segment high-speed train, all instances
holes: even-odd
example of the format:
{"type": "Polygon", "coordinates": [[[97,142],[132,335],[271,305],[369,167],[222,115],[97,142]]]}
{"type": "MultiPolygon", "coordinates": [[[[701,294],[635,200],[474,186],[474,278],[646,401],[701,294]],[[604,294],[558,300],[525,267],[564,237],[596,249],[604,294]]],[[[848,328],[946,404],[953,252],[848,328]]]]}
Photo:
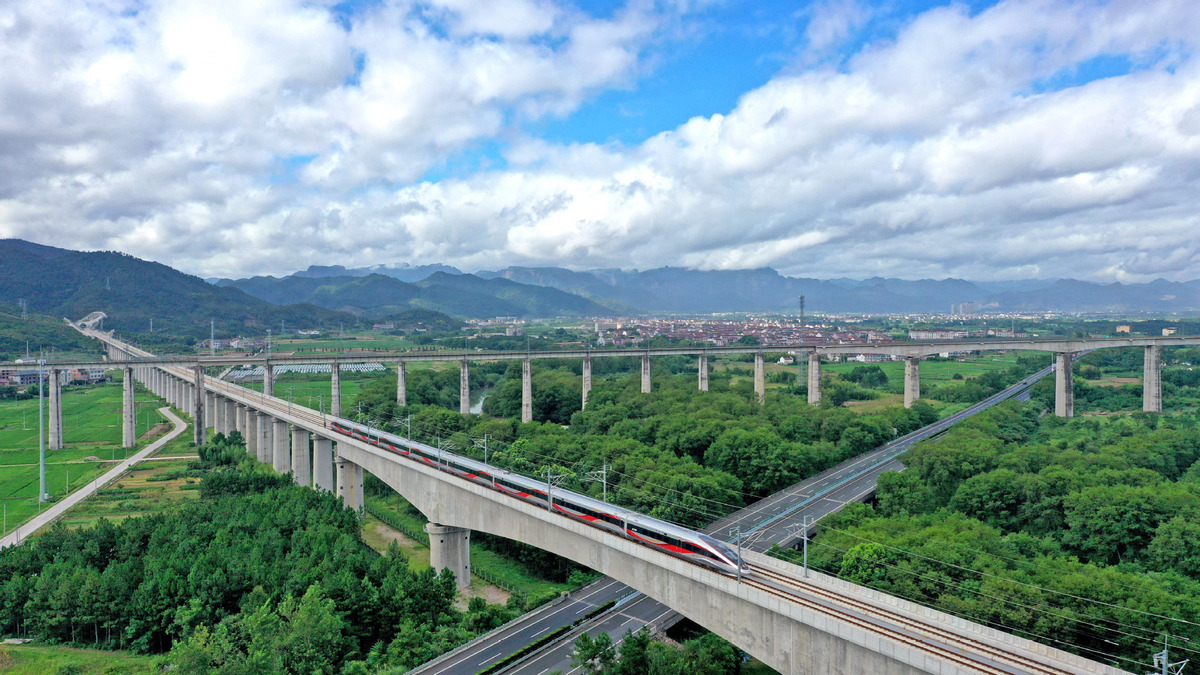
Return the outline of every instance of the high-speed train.
{"type": "MultiPolygon", "coordinates": [[[[737,575],[738,555],[731,546],[709,536],[566,490],[553,489],[550,508],[564,515],[698,564],[732,575],[737,575]]],[[[332,430],[438,469],[544,507],[548,501],[546,484],[487,464],[359,424],[342,420],[330,422],[332,430]]],[[[743,564],[742,573],[749,573],[749,568],[743,564]]]]}

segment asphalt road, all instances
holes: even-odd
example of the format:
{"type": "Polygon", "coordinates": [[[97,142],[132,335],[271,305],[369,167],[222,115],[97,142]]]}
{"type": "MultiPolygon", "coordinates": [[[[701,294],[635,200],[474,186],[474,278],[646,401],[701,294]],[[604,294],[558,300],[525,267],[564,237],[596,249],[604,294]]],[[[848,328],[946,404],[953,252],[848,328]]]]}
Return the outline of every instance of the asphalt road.
{"type": "MultiPolygon", "coordinates": [[[[904,468],[895,458],[917,442],[936,436],[960,421],[1028,390],[1035,382],[1053,371],[1048,367],[997,394],[937,422],[799,482],[713,523],[703,531],[725,540],[734,541],[740,528],[745,548],[762,552],[776,544],[789,547],[801,539],[806,516],[812,531],[821,518],[873,493],[879,474],[904,468]]],[[[542,675],[559,670],[568,675],[580,671],[571,667],[570,658],[577,636],[584,631],[594,637],[605,631],[618,643],[628,629],[636,632],[644,625],[652,630],[673,625],[680,616],[673,610],[606,576],[575,592],[575,597],[562,602],[554,613],[525,624],[523,617],[431,663],[411,671],[409,675],[445,675],[476,672],[607,601],[633,597],[614,609],[580,626],[562,638],[502,671],[507,674],[542,675]]]]}

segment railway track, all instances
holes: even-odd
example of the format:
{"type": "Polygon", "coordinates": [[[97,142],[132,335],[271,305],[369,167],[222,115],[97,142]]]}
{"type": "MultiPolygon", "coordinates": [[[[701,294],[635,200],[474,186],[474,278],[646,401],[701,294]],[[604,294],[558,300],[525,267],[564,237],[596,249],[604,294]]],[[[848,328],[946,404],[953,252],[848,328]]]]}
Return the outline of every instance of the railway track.
{"type": "Polygon", "coordinates": [[[839,593],[766,568],[754,567],[751,578],[742,580],[760,590],[869,631],[932,654],[942,659],[985,673],[1012,675],[1016,673],[1032,673],[1046,675],[1077,675],[1076,671],[1060,668],[1010,651],[986,641],[970,638],[928,622],[839,593]]]}

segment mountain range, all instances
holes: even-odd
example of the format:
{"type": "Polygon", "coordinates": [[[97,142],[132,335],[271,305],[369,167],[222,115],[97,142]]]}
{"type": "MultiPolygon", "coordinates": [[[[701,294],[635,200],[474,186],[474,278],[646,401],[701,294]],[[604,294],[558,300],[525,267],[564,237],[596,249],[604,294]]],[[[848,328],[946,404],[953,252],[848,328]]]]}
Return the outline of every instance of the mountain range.
{"type": "Polygon", "coordinates": [[[1200,281],[1172,282],[1161,280],[1137,284],[1105,284],[1067,279],[978,282],[956,279],[905,280],[888,278],[818,280],[785,276],[770,268],[723,271],[705,271],[669,267],[640,271],[604,269],[577,271],[554,267],[514,267],[468,274],[444,265],[413,266],[403,265],[366,268],[316,267],[279,279],[268,277],[219,282],[272,302],[307,302],[323,307],[369,314],[405,306],[427,307],[458,316],[479,317],[501,316],[624,315],[651,313],[794,312],[802,295],[810,312],[911,313],[946,313],[959,304],[975,304],[976,311],[1175,312],[1200,310],[1200,281]],[[414,282],[404,281],[431,269],[431,274],[414,282]]]}
{"type": "MultiPolygon", "coordinates": [[[[309,304],[265,301],[235,288],[219,287],[164,265],[116,252],[80,252],[14,239],[0,239],[0,290],[0,302],[13,305],[23,299],[30,311],[58,318],[79,319],[96,310],[108,314],[104,327],[127,333],[150,334],[152,325],[155,336],[185,336],[205,339],[213,329],[220,336],[263,333],[266,328],[282,325],[290,329],[353,326],[358,322],[357,316],[309,304]]],[[[459,322],[434,312],[410,313],[397,317],[423,323],[458,326],[459,322]]]]}

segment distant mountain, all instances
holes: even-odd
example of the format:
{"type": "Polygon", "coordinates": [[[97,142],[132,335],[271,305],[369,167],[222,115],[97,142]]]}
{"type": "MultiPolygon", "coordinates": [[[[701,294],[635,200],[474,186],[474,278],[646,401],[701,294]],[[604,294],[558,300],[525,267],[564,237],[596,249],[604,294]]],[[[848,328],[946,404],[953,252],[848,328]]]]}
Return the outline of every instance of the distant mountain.
{"type": "Polygon", "coordinates": [[[412,266],[407,263],[401,263],[393,265],[379,265],[356,268],[349,268],[339,265],[324,266],[312,265],[308,269],[295,273],[290,276],[299,277],[324,278],[350,276],[362,277],[377,274],[390,277],[411,283],[422,280],[435,273],[462,274],[457,268],[441,264],[435,264],[412,266]]]}
{"type": "Polygon", "coordinates": [[[240,289],[258,298],[277,304],[302,302],[370,317],[380,317],[410,308],[421,308],[469,318],[488,318],[498,316],[544,317],[571,315],[606,315],[611,313],[607,308],[588,299],[553,288],[521,284],[501,279],[485,279],[472,275],[437,271],[415,285],[386,275],[316,277],[295,275],[283,278],[261,277],[233,281],[221,280],[218,285],[240,289]]]}
{"type": "Polygon", "coordinates": [[[1167,312],[1200,310],[1200,281],[1174,282],[1159,280],[1143,284],[1101,284],[1066,279],[978,282],[955,279],[906,280],[881,278],[823,280],[787,277],[770,268],[723,271],[703,271],[668,267],[642,271],[598,270],[579,272],[556,268],[510,267],[499,271],[480,272],[478,276],[546,286],[581,295],[610,307],[635,307],[654,312],[695,313],[773,311],[797,311],[799,295],[805,295],[808,312],[914,313],[941,313],[950,311],[951,305],[974,303],[980,311],[1167,312]]]}
{"type": "Polygon", "coordinates": [[[24,298],[31,309],[58,317],[78,319],[94,311],[104,311],[108,316],[104,327],[128,333],[145,333],[153,320],[155,332],[196,337],[208,337],[212,319],[220,336],[257,331],[281,323],[290,328],[307,328],[353,321],[354,317],[313,306],[276,306],[233,288],[220,288],[161,264],[114,252],[78,252],[11,239],[0,240],[0,286],[9,299],[24,298]]]}

